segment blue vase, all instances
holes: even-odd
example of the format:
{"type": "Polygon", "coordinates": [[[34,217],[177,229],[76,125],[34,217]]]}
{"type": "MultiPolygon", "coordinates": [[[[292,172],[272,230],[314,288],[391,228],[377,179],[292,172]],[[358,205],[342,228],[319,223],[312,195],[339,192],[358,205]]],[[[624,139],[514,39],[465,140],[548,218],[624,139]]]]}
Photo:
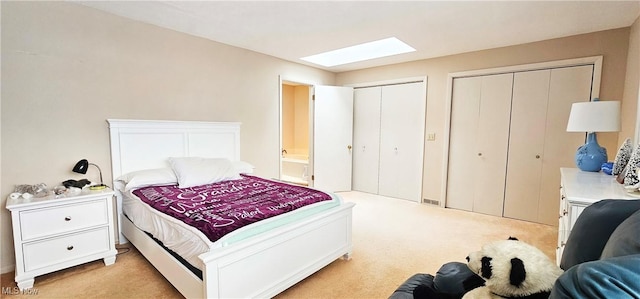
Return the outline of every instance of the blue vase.
{"type": "Polygon", "coordinates": [[[600,171],[602,164],[608,160],[606,149],[602,147],[598,144],[595,132],[590,132],[592,133],[588,133],[587,140],[586,144],[579,147],[576,153],[575,160],[577,167],[583,171],[596,172],[600,171]]]}

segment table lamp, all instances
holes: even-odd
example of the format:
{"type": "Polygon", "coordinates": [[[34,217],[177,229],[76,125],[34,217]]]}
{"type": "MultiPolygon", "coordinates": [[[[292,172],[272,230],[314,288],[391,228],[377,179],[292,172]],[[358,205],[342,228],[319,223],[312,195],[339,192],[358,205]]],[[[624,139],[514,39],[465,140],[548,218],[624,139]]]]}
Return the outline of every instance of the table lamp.
{"type": "Polygon", "coordinates": [[[107,186],[103,184],[103,181],[101,169],[95,164],[93,163],[89,163],[87,159],[83,159],[79,161],[78,161],[74,167],[73,167],[72,171],[77,173],[86,174],[88,169],[88,165],[92,165],[99,169],[100,179],[100,184],[98,185],[94,185],[90,186],[91,191],[92,190],[98,190],[105,189],[107,186]]]}
{"type": "Polygon", "coordinates": [[[584,171],[596,172],[600,171],[602,164],[608,161],[606,149],[602,147],[597,143],[596,132],[616,132],[620,130],[620,101],[599,101],[597,98],[590,102],[583,102],[573,103],[569,117],[567,128],[567,132],[587,132],[587,143],[579,147],[576,153],[575,160],[577,167],[584,171]]]}

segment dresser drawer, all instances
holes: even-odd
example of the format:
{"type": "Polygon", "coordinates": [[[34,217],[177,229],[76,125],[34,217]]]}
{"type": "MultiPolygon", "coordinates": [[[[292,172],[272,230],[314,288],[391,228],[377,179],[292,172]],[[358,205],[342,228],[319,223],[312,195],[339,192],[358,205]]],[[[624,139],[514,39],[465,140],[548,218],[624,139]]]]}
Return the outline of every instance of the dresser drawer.
{"type": "Polygon", "coordinates": [[[105,227],[45,240],[32,242],[23,244],[24,271],[30,271],[67,262],[79,258],[107,251],[111,248],[109,238],[109,227],[105,227]]]}
{"type": "Polygon", "coordinates": [[[42,209],[20,211],[20,220],[22,239],[26,241],[36,238],[58,234],[95,226],[107,224],[109,220],[107,201],[105,197],[105,200],[101,200],[63,205],[42,209]]]}

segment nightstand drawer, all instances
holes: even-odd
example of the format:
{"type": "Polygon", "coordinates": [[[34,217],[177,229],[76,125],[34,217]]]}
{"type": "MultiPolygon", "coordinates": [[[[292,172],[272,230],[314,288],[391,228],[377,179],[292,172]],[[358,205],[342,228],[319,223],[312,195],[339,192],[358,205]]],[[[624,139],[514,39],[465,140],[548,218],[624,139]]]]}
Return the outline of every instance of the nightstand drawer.
{"type": "Polygon", "coordinates": [[[109,229],[106,225],[105,227],[51,239],[50,239],[23,244],[24,263],[25,271],[30,271],[62,263],[79,258],[108,251],[111,247],[109,239],[109,229]]]}
{"type": "Polygon", "coordinates": [[[109,219],[107,204],[108,200],[102,200],[64,205],[42,209],[21,211],[20,216],[22,239],[26,240],[68,232],[89,227],[107,224],[109,219]]]}

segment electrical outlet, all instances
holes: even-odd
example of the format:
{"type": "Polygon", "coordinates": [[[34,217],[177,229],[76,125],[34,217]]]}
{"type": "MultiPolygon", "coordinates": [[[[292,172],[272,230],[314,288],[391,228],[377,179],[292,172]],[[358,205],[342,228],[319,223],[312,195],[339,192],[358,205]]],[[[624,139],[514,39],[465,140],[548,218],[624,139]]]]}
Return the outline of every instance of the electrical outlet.
{"type": "Polygon", "coordinates": [[[427,140],[430,141],[434,141],[436,138],[436,134],[434,133],[428,133],[427,136],[427,140]]]}

